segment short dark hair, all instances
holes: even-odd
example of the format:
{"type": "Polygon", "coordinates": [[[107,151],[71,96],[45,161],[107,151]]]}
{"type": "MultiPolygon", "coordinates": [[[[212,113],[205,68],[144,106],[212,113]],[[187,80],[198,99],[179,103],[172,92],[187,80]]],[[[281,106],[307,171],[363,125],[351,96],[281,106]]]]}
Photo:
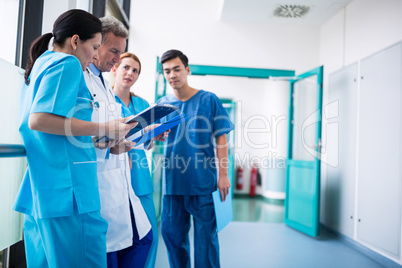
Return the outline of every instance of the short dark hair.
{"type": "Polygon", "coordinates": [[[188,60],[187,56],[180,51],[172,49],[167,51],[162,55],[161,60],[161,62],[162,64],[167,61],[178,57],[182,62],[184,65],[184,67],[187,67],[188,65],[188,60]]]}

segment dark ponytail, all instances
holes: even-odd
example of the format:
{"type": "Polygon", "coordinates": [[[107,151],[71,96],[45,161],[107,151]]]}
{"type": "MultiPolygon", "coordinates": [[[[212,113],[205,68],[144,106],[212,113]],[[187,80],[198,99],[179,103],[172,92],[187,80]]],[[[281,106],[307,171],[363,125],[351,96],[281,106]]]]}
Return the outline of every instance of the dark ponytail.
{"type": "Polygon", "coordinates": [[[29,76],[32,69],[33,65],[38,57],[44,53],[48,48],[49,43],[52,37],[52,33],[48,33],[39,37],[33,41],[30,47],[29,58],[26,65],[26,69],[24,77],[25,79],[26,84],[29,84],[29,76]]]}
{"type": "Polygon", "coordinates": [[[76,34],[79,36],[80,40],[85,41],[94,37],[96,33],[101,33],[102,29],[101,21],[95,16],[85,11],[78,9],[72,9],[60,15],[55,22],[53,26],[53,32],[45,34],[37,38],[31,45],[29,55],[29,59],[27,62],[25,74],[24,76],[26,84],[29,84],[29,77],[36,59],[48,49],[49,43],[52,37],[54,37],[53,43],[63,47],[66,39],[76,34]]]}

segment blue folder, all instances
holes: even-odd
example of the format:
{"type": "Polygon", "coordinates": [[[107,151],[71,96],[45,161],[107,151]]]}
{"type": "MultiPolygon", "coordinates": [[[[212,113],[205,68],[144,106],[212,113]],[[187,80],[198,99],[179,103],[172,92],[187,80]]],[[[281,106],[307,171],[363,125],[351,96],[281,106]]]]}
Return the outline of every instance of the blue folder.
{"type": "MultiPolygon", "coordinates": [[[[179,111],[179,107],[174,106],[166,104],[154,104],[149,107],[136,115],[129,120],[124,123],[128,124],[134,122],[138,122],[137,126],[130,130],[126,137],[127,138],[131,136],[137,132],[143,129],[143,128],[152,124],[156,121],[161,119],[167,115],[175,111],[179,111]]],[[[98,138],[95,142],[103,142],[101,143],[107,142],[110,140],[107,136],[103,136],[98,138]]]]}
{"type": "MultiPolygon", "coordinates": [[[[132,141],[136,143],[135,147],[139,146],[145,142],[150,140],[155,137],[172,128],[176,126],[185,120],[186,118],[185,114],[181,114],[177,116],[155,128],[144,134],[132,140],[132,141]]],[[[130,141],[130,138],[126,139],[130,141]]]]}
{"type": "Polygon", "coordinates": [[[226,196],[226,200],[222,203],[219,189],[215,191],[212,193],[213,197],[214,206],[215,210],[215,214],[217,226],[217,231],[219,232],[233,220],[232,199],[231,188],[229,188],[228,195],[226,196]]]}

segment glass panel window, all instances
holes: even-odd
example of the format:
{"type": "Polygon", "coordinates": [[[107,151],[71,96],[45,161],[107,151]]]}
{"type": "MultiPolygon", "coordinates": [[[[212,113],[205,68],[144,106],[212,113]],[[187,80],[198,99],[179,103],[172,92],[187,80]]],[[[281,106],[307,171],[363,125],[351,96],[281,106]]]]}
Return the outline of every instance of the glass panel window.
{"type": "Polygon", "coordinates": [[[315,118],[317,117],[316,111],[317,103],[317,75],[314,75],[295,82],[294,89],[294,94],[293,107],[294,111],[293,124],[293,158],[295,160],[301,160],[310,161],[314,160],[314,154],[313,156],[307,148],[314,148],[316,141],[316,129],[317,127],[315,118]]]}
{"type": "MultiPolygon", "coordinates": [[[[26,157],[16,157],[14,158],[0,158],[0,246],[0,250],[6,248],[22,239],[22,214],[16,212],[12,210],[15,197],[20,185],[21,180],[26,170],[26,157]]],[[[2,124],[2,129],[0,132],[0,144],[22,144],[18,129],[19,129],[19,101],[21,88],[24,82],[23,75],[23,70],[8,62],[0,59],[0,77],[3,85],[0,89],[1,96],[0,101],[0,121],[2,124]]]]}
{"type": "Polygon", "coordinates": [[[2,0],[2,7],[0,10],[0,36],[5,37],[1,39],[0,46],[0,58],[1,58],[11,63],[15,63],[18,26],[19,0],[2,0]]]}

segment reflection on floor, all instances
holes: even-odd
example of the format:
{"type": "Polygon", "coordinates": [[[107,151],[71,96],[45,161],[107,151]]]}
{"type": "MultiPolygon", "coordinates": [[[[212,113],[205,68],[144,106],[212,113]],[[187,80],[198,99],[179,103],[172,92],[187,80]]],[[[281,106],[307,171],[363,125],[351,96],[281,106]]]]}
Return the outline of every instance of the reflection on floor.
{"type": "MultiPolygon", "coordinates": [[[[219,233],[221,267],[241,268],[246,267],[260,268],[271,267],[290,267],[294,268],[315,267],[343,268],[356,267],[379,268],[384,267],[361,253],[347,246],[341,242],[333,235],[323,231],[317,240],[286,226],[283,222],[284,210],[283,202],[269,202],[265,199],[260,198],[234,197],[233,202],[234,220],[219,233]]],[[[160,234],[156,268],[162,268],[169,267],[166,247],[160,234]]],[[[189,232],[192,267],[194,267],[193,238],[193,227],[189,232]]]]}
{"type": "Polygon", "coordinates": [[[233,221],[246,222],[254,222],[277,223],[283,223],[284,219],[284,204],[283,200],[271,200],[260,197],[236,196],[233,199],[233,221]]]}

